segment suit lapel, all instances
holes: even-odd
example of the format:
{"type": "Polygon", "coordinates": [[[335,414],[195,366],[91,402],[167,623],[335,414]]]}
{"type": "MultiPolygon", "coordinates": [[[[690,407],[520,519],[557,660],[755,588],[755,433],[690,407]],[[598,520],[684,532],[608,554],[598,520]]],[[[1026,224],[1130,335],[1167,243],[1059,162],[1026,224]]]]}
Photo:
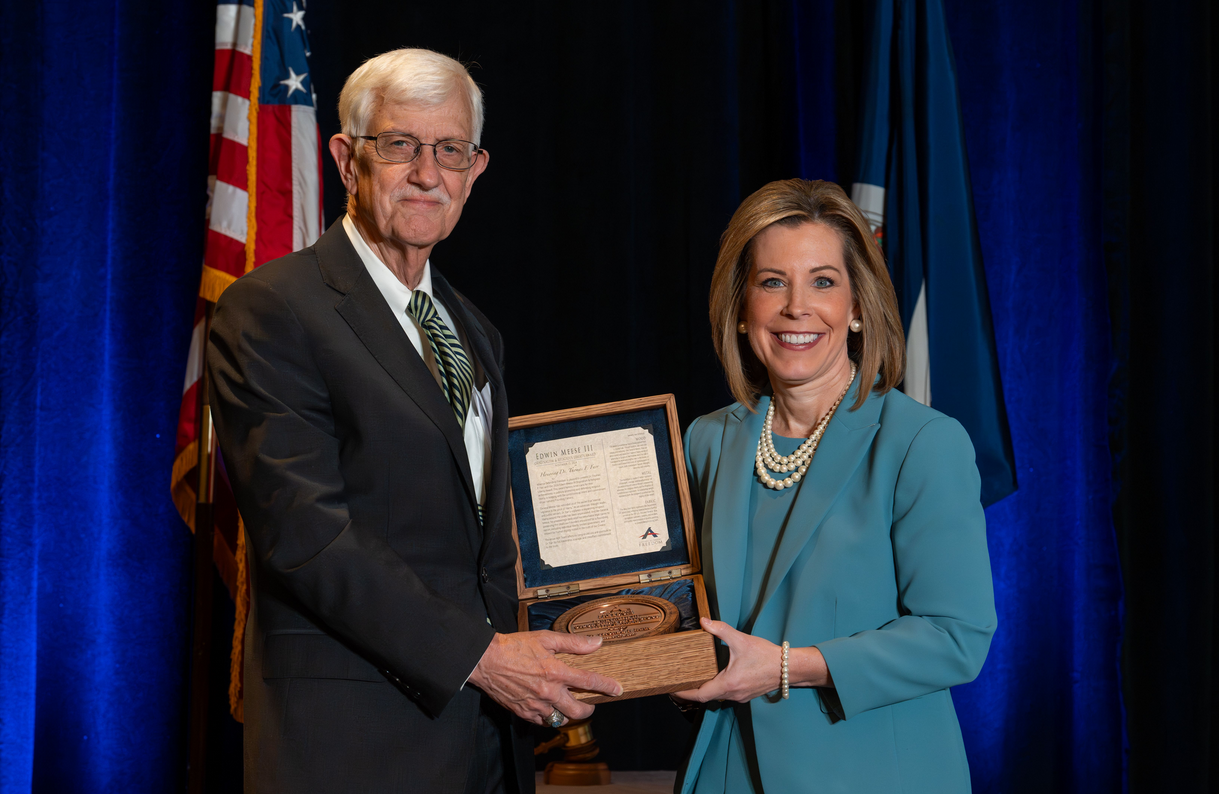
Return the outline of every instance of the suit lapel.
{"type": "Polygon", "coordinates": [[[752,484],[757,441],[770,398],[763,397],[756,413],[752,413],[742,405],[727,419],[715,481],[709,489],[710,500],[706,512],[711,518],[711,532],[704,534],[704,543],[712,545],[709,554],[704,550],[712,565],[706,573],[710,591],[714,592],[721,620],[735,627],[739,626],[742,597],[743,568],[747,555],[749,517],[749,497],[752,484]]]}
{"type": "Polygon", "coordinates": [[[877,421],[883,397],[873,394],[857,412],[848,410],[857,395],[857,383],[844,400],[828,426],[809,467],[808,473],[794,495],[795,502],[783,532],[756,611],[758,615],[787,574],[798,555],[815,540],[826,514],[838,499],[864,459],[879,428],[877,421]]]}
{"type": "Polygon", "coordinates": [[[461,474],[468,497],[477,506],[464,439],[451,407],[422,359],[414,349],[372,278],[349,241],[340,219],[318,241],[316,248],[324,282],[345,296],[336,304],[336,309],[375,359],[444,436],[461,474]]]}

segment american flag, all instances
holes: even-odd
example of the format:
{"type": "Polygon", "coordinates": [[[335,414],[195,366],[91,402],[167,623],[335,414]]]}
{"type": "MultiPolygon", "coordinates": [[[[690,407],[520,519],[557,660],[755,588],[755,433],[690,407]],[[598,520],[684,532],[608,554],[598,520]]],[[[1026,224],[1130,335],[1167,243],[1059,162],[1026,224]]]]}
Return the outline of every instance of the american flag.
{"type": "MultiPolygon", "coordinates": [[[[198,391],[204,356],[207,309],[235,279],[265,262],[312,244],[320,236],[322,219],[320,138],[316,118],[316,100],[309,72],[304,0],[245,0],[217,5],[210,138],[207,226],[203,268],[180,411],[171,489],[179,514],[194,530],[199,432],[198,391]]],[[[213,556],[219,572],[238,606],[232,653],[231,711],[241,720],[241,663],[245,621],[248,610],[248,582],[240,520],[222,468],[218,467],[214,493],[215,537],[213,556]]]]}

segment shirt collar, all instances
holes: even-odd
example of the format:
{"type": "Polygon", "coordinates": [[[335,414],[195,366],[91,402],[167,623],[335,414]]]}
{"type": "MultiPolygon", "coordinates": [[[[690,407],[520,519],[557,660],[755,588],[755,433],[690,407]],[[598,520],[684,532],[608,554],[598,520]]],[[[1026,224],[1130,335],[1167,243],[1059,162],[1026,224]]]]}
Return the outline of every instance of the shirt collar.
{"type": "MultiPolygon", "coordinates": [[[[358,255],[384,297],[396,315],[406,313],[413,291],[406,287],[382,261],[366,242],[349,214],[344,214],[343,219],[343,227],[358,255]]],[[[416,289],[422,291],[434,300],[429,259],[425,264],[421,279],[416,289]]]]}

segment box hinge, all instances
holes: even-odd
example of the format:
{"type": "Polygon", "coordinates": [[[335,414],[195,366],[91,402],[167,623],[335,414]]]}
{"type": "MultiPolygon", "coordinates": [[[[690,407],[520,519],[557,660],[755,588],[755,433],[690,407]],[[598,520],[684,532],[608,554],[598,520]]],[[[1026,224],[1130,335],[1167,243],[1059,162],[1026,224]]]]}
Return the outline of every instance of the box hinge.
{"type": "Polygon", "coordinates": [[[580,588],[578,583],[574,584],[564,585],[548,588],[539,588],[536,596],[540,599],[545,599],[575,594],[579,592],[580,588]]]}
{"type": "Polygon", "coordinates": [[[672,569],[667,571],[659,572],[641,573],[639,576],[639,582],[644,584],[653,582],[669,580],[679,578],[683,575],[681,569],[672,569]]]}

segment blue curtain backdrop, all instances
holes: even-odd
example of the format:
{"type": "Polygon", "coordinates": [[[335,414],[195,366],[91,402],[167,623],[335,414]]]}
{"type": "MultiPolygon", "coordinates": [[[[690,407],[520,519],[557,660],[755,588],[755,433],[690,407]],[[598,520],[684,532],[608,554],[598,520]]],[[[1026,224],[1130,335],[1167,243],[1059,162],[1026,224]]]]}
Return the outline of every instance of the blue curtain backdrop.
{"type": "MultiPolygon", "coordinates": [[[[1027,3],[945,3],[958,80],[972,184],[1019,482],[1018,491],[987,509],[988,531],[1000,625],[979,680],[953,690],[969,754],[975,792],[1114,792],[1122,788],[1124,762],[1119,672],[1121,582],[1111,515],[1107,385],[1110,366],[1107,280],[1100,249],[1099,109],[1094,107],[1085,10],[1075,3],[1033,0],[1027,3]]],[[[825,139],[807,139],[801,175],[815,179],[829,172],[810,167],[825,139]]],[[[798,49],[818,37],[812,26],[796,29],[798,49]]],[[[855,32],[871,29],[866,13],[854,20],[855,32]]],[[[801,16],[812,17],[816,3],[796,3],[801,16]]],[[[838,91],[853,88],[840,78],[838,91]]]]}
{"type": "MultiPolygon", "coordinates": [[[[4,2],[0,41],[2,211],[0,276],[0,792],[174,791],[184,780],[190,539],[168,500],[173,434],[200,262],[213,23],[211,4],[4,2]]],[[[453,238],[436,250],[447,272],[505,334],[514,414],[673,390],[685,420],[728,401],[709,346],[704,300],[718,235],[739,199],[769,180],[793,175],[849,182],[854,164],[860,51],[867,4],[828,0],[600,5],[472,3],[472,23],[457,30],[435,3],[412,7],[408,31],[356,19],[394,19],[400,3],[362,0],[360,13],[317,0],[308,9],[323,138],[334,131],[333,107],[343,78],[361,59],[396,45],[430,46],[478,62],[489,105],[486,144],[496,156],[453,238]],[[591,333],[532,344],[549,326],[538,306],[577,311],[591,333]],[[580,156],[555,163],[533,144],[542,134],[580,142],[580,156]],[[526,195],[537,211],[506,214],[526,195]]],[[[978,792],[1114,792],[1124,785],[1123,717],[1118,673],[1122,594],[1110,507],[1108,383],[1112,359],[1102,227],[1101,32],[1093,2],[947,3],[976,209],[1020,488],[987,511],[1001,626],[980,679],[954,691],[978,792]]],[[[675,736],[679,728],[637,702],[599,711],[598,731],[608,756],[649,728],[675,736]]],[[[1145,694],[1145,731],[1156,732],[1162,667],[1133,665],[1124,686],[1145,694]]],[[[1174,603],[1163,599],[1144,615],[1147,626],[1174,603]]],[[[327,187],[328,218],[342,197],[333,183],[327,187]]],[[[1144,533],[1140,556],[1159,551],[1144,533]]],[[[1186,698],[1190,678],[1173,689],[1186,698]]]]}
{"type": "Polygon", "coordinates": [[[214,10],[203,4],[5,2],[0,26],[2,222],[0,322],[0,792],[169,792],[184,780],[185,676],[188,658],[190,537],[166,496],[191,315],[200,270],[214,10]]]}
{"type": "Polygon", "coordinates": [[[1100,130],[1087,10],[1078,4],[1032,0],[1026,3],[949,4],[948,18],[955,51],[977,213],[1020,483],[1017,493],[987,510],[1001,629],[981,679],[958,696],[978,791],[1119,792],[1123,779],[1123,736],[1119,681],[1120,575],[1111,517],[1107,387],[1110,370],[1108,288],[1100,244],[1100,130]]]}

